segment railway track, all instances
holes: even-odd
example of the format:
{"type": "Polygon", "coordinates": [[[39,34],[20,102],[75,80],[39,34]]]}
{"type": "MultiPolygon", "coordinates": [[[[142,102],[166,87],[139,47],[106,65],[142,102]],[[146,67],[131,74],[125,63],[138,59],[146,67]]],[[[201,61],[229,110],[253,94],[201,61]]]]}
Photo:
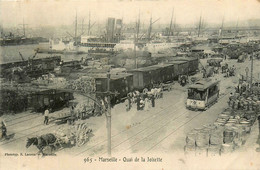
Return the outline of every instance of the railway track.
{"type": "MultiPolygon", "coordinates": [[[[183,121],[178,121],[179,116],[177,119],[173,119],[177,121],[176,122],[168,121],[167,125],[164,125],[145,137],[139,141],[134,145],[124,151],[123,153],[126,151],[133,150],[137,150],[137,151],[141,150],[145,151],[142,153],[145,154],[149,152],[154,148],[176,132],[181,128],[188,124],[190,122],[201,114],[200,113],[204,112],[202,111],[200,111],[190,118],[186,118],[188,119],[183,121]],[[163,127],[167,127],[166,126],[171,129],[169,133],[168,133],[162,138],[158,141],[154,142],[156,140],[153,140],[156,133],[162,133],[160,132],[163,127]],[[142,142],[146,142],[148,141],[150,142],[148,146],[147,142],[146,145],[142,145],[141,141],[142,142]],[[176,123],[175,126],[167,126],[172,124],[169,123],[176,123]]],[[[219,102],[224,102],[224,101],[220,99],[222,99],[227,95],[227,94],[220,98],[219,102]]],[[[214,107],[216,107],[216,105],[211,106],[214,107]]],[[[182,114],[185,115],[183,114],[188,113],[186,112],[182,114]]]]}
{"type": "Polygon", "coordinates": [[[6,122],[11,122],[15,120],[19,119],[30,116],[31,115],[35,115],[35,113],[29,113],[29,114],[18,116],[17,116],[14,118],[8,119],[4,121],[6,122]]]}
{"type": "MultiPolygon", "coordinates": [[[[161,131],[166,127],[170,127],[168,128],[174,127],[171,132],[166,134],[162,139],[155,143],[150,146],[151,145],[141,145],[141,149],[144,146],[149,147],[143,152],[145,153],[149,152],[151,150],[168,137],[197,117],[203,111],[197,112],[195,112],[188,110],[187,111],[185,107],[185,111],[178,114],[173,117],[170,116],[172,116],[172,112],[164,113],[164,116],[160,120],[153,122],[152,121],[152,126],[148,126],[127,138],[122,140],[122,136],[121,138],[116,140],[115,137],[119,135],[119,134],[112,136],[112,144],[116,143],[114,146],[112,145],[112,150],[124,150],[118,153],[120,153],[125,152],[130,150],[134,147],[136,147],[140,146],[141,142],[150,141],[154,141],[153,135],[157,133],[161,133],[161,131]],[[184,119],[186,121],[184,121],[178,120],[183,117],[187,117],[189,115],[186,113],[192,113],[191,112],[196,114],[190,118],[184,119]],[[123,144],[129,143],[130,139],[131,140],[135,143],[126,149],[124,148],[127,147],[123,144]],[[173,124],[171,123],[176,123],[175,126],[170,126],[173,124]],[[140,139],[141,140],[136,140],[136,139],[140,139]],[[145,134],[147,135],[142,135],[145,134]],[[117,141],[119,140],[120,142],[117,141]]],[[[75,155],[81,155],[88,151],[92,150],[92,148],[95,152],[95,156],[96,155],[100,156],[103,155],[107,152],[106,151],[96,154],[97,150],[94,149],[94,147],[99,146],[104,143],[108,141],[107,140],[103,140],[105,141],[99,142],[95,145],[88,148],[82,151],[75,155]]],[[[177,105],[171,105],[167,107],[162,111],[161,112],[165,111],[170,108],[175,107],[177,105]]],[[[226,95],[224,95],[219,98],[219,102],[223,99],[226,95]]],[[[136,126],[134,127],[133,127],[132,131],[136,131],[137,126],[136,126]]],[[[178,110],[174,110],[176,113],[178,110]]],[[[125,132],[126,131],[122,131],[121,133],[125,132]]],[[[184,109],[179,107],[178,107],[180,109],[184,109]]]]}
{"type": "MultiPolygon", "coordinates": [[[[162,120],[166,117],[170,115],[170,113],[165,114],[163,111],[165,111],[169,109],[171,109],[181,103],[178,103],[174,105],[171,105],[168,107],[164,109],[149,116],[141,121],[137,125],[132,127],[133,128],[123,130],[118,133],[114,135],[112,135],[112,139],[113,139],[118,142],[119,139],[114,139],[117,137],[121,138],[122,141],[122,137],[118,136],[123,133],[128,133],[136,130],[136,128],[142,128],[142,125],[144,124],[140,124],[151,119],[154,119],[158,121],[150,121],[150,123],[151,125],[157,123],[155,122],[160,122],[162,120]]],[[[97,143],[93,146],[90,147],[86,149],[81,151],[80,153],[76,154],[77,156],[82,154],[90,150],[95,148],[96,146],[105,145],[107,141],[108,140],[104,140],[102,141],[97,143]]],[[[149,126],[145,126],[144,128],[137,132],[140,133],[148,128],[149,128],[149,126]]]]}
{"type": "MultiPolygon", "coordinates": [[[[38,130],[32,132],[25,135],[19,136],[21,137],[15,138],[13,139],[8,141],[4,141],[0,142],[0,146],[3,146],[13,142],[15,142],[21,139],[25,138],[29,136],[37,133],[51,128],[55,126],[55,124],[46,126],[41,123],[28,128],[17,131],[14,133],[18,134],[22,132],[27,132],[27,131],[35,129],[40,127],[40,128],[42,129],[38,130]],[[45,128],[41,128],[42,127],[46,127],[45,128]]],[[[32,117],[32,118],[17,122],[13,124],[9,125],[8,126],[8,127],[16,125],[23,122],[32,120],[33,119],[39,117],[39,118],[42,116],[36,115],[38,116],[32,117]]],[[[141,121],[139,122],[143,122],[148,120],[152,117],[150,116],[147,117],[141,121]]],[[[117,136],[122,133],[123,133],[128,130],[124,130],[115,135],[113,135],[113,137],[117,136]]],[[[157,114],[165,110],[163,109],[159,111],[154,113],[153,115],[155,115],[159,116],[157,114]]],[[[26,115],[18,118],[16,119],[19,119],[25,117],[26,117],[26,115]]],[[[166,109],[172,107],[171,105],[164,109],[166,109]]],[[[107,141],[105,140],[101,142],[102,143],[107,141]]],[[[179,104],[178,102],[176,105],[179,104]]],[[[99,142],[98,144],[100,144],[99,142]]]]}
{"type": "MultiPolygon", "coordinates": [[[[112,150],[118,150],[122,147],[124,148],[121,152],[125,152],[130,150],[134,147],[138,147],[141,143],[146,141],[152,138],[154,134],[159,133],[164,127],[169,126],[173,123],[177,121],[179,125],[176,128],[172,129],[171,133],[167,133],[164,137],[155,143],[151,145],[147,145],[147,149],[143,152],[146,153],[150,151],[159,144],[173,134],[179,129],[184,126],[198,116],[202,112],[197,112],[194,116],[182,122],[178,122],[179,120],[179,119],[188,115],[186,114],[193,111],[186,110],[186,108],[184,112],[179,112],[178,114],[172,115],[172,112],[168,111],[174,108],[176,113],[177,112],[182,109],[183,109],[183,105],[182,100],[178,100],[180,101],[174,105],[170,105],[160,110],[153,113],[142,120],[137,125],[132,127],[129,129],[125,129],[119,132],[112,136],[112,150]],[[131,140],[135,141],[135,143],[126,149],[124,147],[126,143],[131,140]],[[126,134],[128,133],[133,133],[126,138],[122,138],[120,134],[126,134]],[[151,126],[147,126],[147,124],[141,124],[146,121],[150,121],[151,126]],[[140,140],[136,140],[137,136],[140,140]],[[155,121],[150,120],[154,119],[155,121]],[[121,139],[119,140],[115,138],[121,139]],[[141,139],[140,137],[141,134],[141,139]]],[[[15,133],[19,133],[23,131],[35,130],[30,133],[28,133],[12,140],[6,142],[0,143],[0,147],[16,141],[27,137],[31,135],[36,134],[39,132],[45,131],[54,127],[56,124],[46,126],[41,123],[26,129],[17,132],[15,133]],[[42,126],[43,128],[38,129],[42,126]]],[[[104,149],[97,153],[95,148],[106,145],[107,139],[100,141],[96,142],[91,146],[85,149],[80,148],[80,152],[76,153],[75,156],[81,155],[85,153],[94,152],[95,155],[102,155],[106,153],[104,149]]],[[[219,101],[226,96],[225,94],[219,98],[219,101]]],[[[67,151],[66,147],[64,150],[67,151]]],[[[89,145],[90,143],[86,144],[89,145]]]]}

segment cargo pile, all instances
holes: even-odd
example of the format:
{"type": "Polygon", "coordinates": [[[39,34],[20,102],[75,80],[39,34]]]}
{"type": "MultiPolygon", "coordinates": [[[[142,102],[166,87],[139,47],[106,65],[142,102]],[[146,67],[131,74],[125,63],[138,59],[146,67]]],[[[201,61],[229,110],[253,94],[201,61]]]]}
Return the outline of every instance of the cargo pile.
{"type": "Polygon", "coordinates": [[[66,125],[61,127],[54,132],[55,135],[58,139],[59,144],[64,147],[67,146],[73,146],[77,145],[79,147],[83,145],[87,142],[88,142],[92,129],[88,128],[87,124],[85,123],[79,123],[72,126],[66,126],[66,125]]]}
{"type": "Polygon", "coordinates": [[[32,80],[32,84],[42,86],[46,86],[54,88],[65,88],[67,86],[67,82],[65,78],[59,77],[55,77],[55,75],[51,74],[47,74],[49,75],[43,75],[37,79],[33,81],[32,80]]]}
{"type": "Polygon", "coordinates": [[[251,131],[251,127],[254,123],[256,119],[257,114],[260,110],[260,105],[259,94],[254,93],[248,97],[237,95],[231,99],[229,103],[230,107],[226,109],[221,113],[213,124],[203,126],[202,128],[196,128],[187,134],[186,139],[186,144],[184,148],[185,153],[193,153],[196,155],[204,155],[209,156],[220,155],[223,153],[228,153],[232,152],[238,148],[245,144],[247,138],[251,131]]]}
{"type": "Polygon", "coordinates": [[[245,94],[240,95],[240,94],[237,93],[237,94],[231,97],[230,98],[229,104],[230,108],[237,110],[243,110],[256,111],[260,109],[260,87],[253,87],[252,89],[252,93],[251,95],[245,94]]]}
{"type": "Polygon", "coordinates": [[[73,81],[70,81],[68,84],[67,88],[74,90],[81,91],[85,93],[89,93],[97,91],[96,90],[95,79],[91,77],[87,76],[83,76],[73,81]]]}

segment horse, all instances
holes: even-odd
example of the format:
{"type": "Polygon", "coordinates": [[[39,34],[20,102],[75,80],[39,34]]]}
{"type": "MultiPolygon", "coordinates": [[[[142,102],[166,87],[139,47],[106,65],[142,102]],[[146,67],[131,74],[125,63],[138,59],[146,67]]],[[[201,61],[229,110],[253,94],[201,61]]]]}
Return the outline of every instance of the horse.
{"type": "Polygon", "coordinates": [[[39,150],[38,154],[39,153],[42,153],[40,154],[44,155],[43,150],[46,146],[50,146],[51,147],[51,151],[55,149],[54,145],[57,139],[55,135],[51,133],[47,133],[49,134],[42,135],[39,137],[37,137],[27,138],[26,148],[28,148],[32,145],[35,145],[39,150]]]}

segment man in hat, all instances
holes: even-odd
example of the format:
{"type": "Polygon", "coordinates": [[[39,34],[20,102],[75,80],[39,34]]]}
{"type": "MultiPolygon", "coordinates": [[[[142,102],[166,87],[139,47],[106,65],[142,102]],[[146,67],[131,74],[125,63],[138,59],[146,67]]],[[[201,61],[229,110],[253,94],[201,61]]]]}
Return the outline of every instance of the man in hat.
{"type": "Polygon", "coordinates": [[[48,125],[49,117],[49,110],[46,106],[46,110],[44,112],[44,124],[47,125],[48,125]]]}

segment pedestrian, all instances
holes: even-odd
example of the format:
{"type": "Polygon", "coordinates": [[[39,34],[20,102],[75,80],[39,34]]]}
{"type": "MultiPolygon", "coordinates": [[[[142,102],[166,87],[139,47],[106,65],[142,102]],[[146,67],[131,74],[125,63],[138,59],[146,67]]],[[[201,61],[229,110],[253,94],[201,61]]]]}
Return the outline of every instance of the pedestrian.
{"type": "Polygon", "coordinates": [[[132,106],[131,96],[132,95],[128,94],[127,98],[129,109],[130,111],[132,106]]]}
{"type": "Polygon", "coordinates": [[[231,106],[231,102],[233,99],[233,93],[230,93],[229,98],[229,106],[231,106]]]}
{"type": "Polygon", "coordinates": [[[125,100],[125,105],[127,113],[130,109],[129,108],[129,104],[128,100],[129,99],[125,100]]]}
{"type": "Polygon", "coordinates": [[[0,128],[2,132],[2,136],[0,136],[0,138],[6,138],[7,136],[7,130],[5,121],[2,119],[0,121],[0,128]]]}
{"type": "Polygon", "coordinates": [[[147,111],[149,110],[149,103],[150,103],[148,98],[145,98],[144,103],[144,110],[147,111]]]}
{"type": "Polygon", "coordinates": [[[145,103],[143,99],[144,98],[141,98],[140,103],[140,110],[144,110],[145,103]]]}
{"type": "Polygon", "coordinates": [[[155,107],[155,98],[153,94],[151,96],[151,101],[152,107],[155,107]]]}
{"type": "Polygon", "coordinates": [[[49,109],[47,107],[46,110],[44,112],[44,124],[47,125],[48,125],[49,117],[49,109]]]}
{"type": "Polygon", "coordinates": [[[136,103],[137,101],[137,111],[141,110],[140,109],[140,100],[141,102],[140,96],[137,96],[136,103]]]}

